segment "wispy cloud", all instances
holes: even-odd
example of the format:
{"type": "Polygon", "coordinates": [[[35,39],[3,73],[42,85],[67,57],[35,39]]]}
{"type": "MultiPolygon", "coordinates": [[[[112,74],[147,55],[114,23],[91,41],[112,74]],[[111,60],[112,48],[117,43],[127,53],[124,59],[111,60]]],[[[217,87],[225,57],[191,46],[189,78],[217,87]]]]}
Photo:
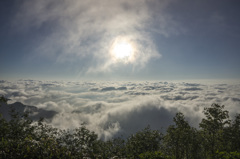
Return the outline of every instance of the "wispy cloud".
{"type": "Polygon", "coordinates": [[[32,31],[36,30],[45,35],[43,39],[33,51],[37,56],[41,56],[61,63],[74,62],[78,61],[84,65],[83,67],[79,68],[79,72],[89,72],[110,71],[114,68],[113,65],[120,65],[112,61],[109,51],[113,42],[116,38],[122,37],[127,39],[133,43],[136,50],[133,64],[135,69],[143,67],[153,58],[158,58],[161,56],[150,34],[157,28],[158,33],[168,37],[171,32],[175,32],[173,28],[177,28],[170,16],[163,12],[170,1],[155,2],[150,0],[134,0],[130,1],[126,0],[120,0],[116,1],[106,0],[97,1],[91,0],[73,0],[69,1],[45,0],[40,1],[36,0],[25,0],[21,5],[20,3],[13,24],[13,25],[21,31],[32,31]]]}

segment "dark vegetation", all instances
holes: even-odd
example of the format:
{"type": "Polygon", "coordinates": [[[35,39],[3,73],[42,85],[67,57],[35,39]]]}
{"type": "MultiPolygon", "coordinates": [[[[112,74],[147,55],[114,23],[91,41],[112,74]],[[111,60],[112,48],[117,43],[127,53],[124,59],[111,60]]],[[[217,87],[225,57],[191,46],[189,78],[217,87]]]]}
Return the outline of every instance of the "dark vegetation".
{"type": "MultiPolygon", "coordinates": [[[[45,124],[41,118],[38,122],[34,122],[28,118],[28,113],[21,115],[13,109],[9,112],[12,118],[10,121],[5,120],[4,118],[0,117],[0,158],[14,159],[29,158],[38,159],[49,158],[53,159],[64,158],[68,159],[83,158],[99,158],[104,159],[108,158],[161,159],[240,159],[240,114],[237,114],[233,122],[229,118],[228,111],[223,109],[224,107],[217,104],[213,104],[209,107],[205,108],[203,112],[205,116],[199,125],[199,129],[191,127],[181,112],[177,113],[173,120],[175,124],[168,127],[166,133],[163,134],[157,130],[152,130],[149,126],[142,130],[130,136],[126,139],[118,138],[114,138],[108,141],[103,141],[98,138],[97,134],[88,130],[84,125],[74,130],[60,130],[45,124]]],[[[0,97],[0,101],[6,103],[7,99],[3,97],[0,97]]]]}

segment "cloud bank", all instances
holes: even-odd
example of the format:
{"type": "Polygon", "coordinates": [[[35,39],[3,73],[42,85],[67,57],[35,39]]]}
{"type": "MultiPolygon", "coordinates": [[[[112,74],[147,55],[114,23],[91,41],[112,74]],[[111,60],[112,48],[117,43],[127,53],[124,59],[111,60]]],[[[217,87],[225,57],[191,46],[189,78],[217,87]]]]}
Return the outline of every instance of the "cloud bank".
{"type": "Polygon", "coordinates": [[[101,138],[107,139],[117,135],[128,135],[144,128],[149,124],[152,128],[165,130],[172,122],[176,112],[181,111],[193,127],[198,127],[198,124],[203,117],[203,107],[209,107],[212,103],[216,103],[227,106],[225,107],[229,112],[231,117],[234,117],[236,113],[240,113],[239,105],[240,103],[240,83],[232,84],[227,84],[223,83],[217,84],[195,83],[175,82],[68,82],[46,81],[21,80],[15,82],[1,81],[0,86],[0,93],[10,99],[9,103],[20,102],[26,105],[35,106],[39,109],[49,111],[57,112],[49,122],[54,126],[65,129],[70,129],[78,127],[84,122],[88,128],[98,133],[101,138]]]}

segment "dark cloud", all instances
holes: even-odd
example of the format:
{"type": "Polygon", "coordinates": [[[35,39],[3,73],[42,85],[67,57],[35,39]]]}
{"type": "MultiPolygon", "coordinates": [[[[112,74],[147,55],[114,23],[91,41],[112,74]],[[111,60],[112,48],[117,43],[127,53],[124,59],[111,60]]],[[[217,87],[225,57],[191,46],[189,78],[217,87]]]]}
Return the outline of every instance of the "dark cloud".
{"type": "Polygon", "coordinates": [[[201,86],[201,84],[193,83],[184,83],[185,86],[196,87],[201,86]]]}
{"type": "Polygon", "coordinates": [[[122,116],[122,114],[110,115],[109,116],[109,122],[113,122],[113,123],[117,121],[121,127],[121,131],[117,134],[115,135],[122,135],[127,136],[136,132],[144,128],[150,124],[151,128],[165,131],[168,126],[172,124],[173,124],[173,118],[175,115],[177,111],[177,109],[169,110],[163,107],[158,108],[154,106],[148,105],[139,110],[137,109],[133,109],[132,111],[128,112],[122,116]]]}
{"type": "Polygon", "coordinates": [[[220,90],[226,90],[226,88],[222,87],[215,87],[215,89],[220,90]]]}
{"type": "Polygon", "coordinates": [[[98,88],[91,88],[90,91],[98,91],[100,89],[98,88]]]}
{"type": "Polygon", "coordinates": [[[147,90],[153,90],[158,89],[158,87],[150,86],[145,86],[144,89],[147,90]]]}
{"type": "Polygon", "coordinates": [[[127,90],[127,87],[118,87],[117,90],[127,90]]]}
{"type": "Polygon", "coordinates": [[[102,91],[108,91],[121,90],[127,90],[127,87],[116,87],[118,88],[112,87],[105,87],[100,90],[102,91]]]}
{"type": "Polygon", "coordinates": [[[173,88],[164,87],[159,90],[163,93],[167,93],[170,92],[174,90],[173,88]]]}
{"type": "Polygon", "coordinates": [[[199,96],[186,96],[186,97],[178,95],[176,96],[170,96],[166,95],[164,96],[160,96],[165,100],[171,100],[175,101],[182,100],[193,100],[199,98],[199,96]]]}
{"type": "Polygon", "coordinates": [[[240,102],[240,98],[232,98],[233,101],[240,102]]]}
{"type": "Polygon", "coordinates": [[[112,91],[117,89],[114,87],[104,87],[106,88],[102,88],[101,91],[112,91]]]}
{"type": "Polygon", "coordinates": [[[125,92],[125,94],[132,95],[149,95],[151,93],[141,92],[129,91],[130,92],[125,92]]]}
{"type": "Polygon", "coordinates": [[[192,87],[190,88],[186,88],[183,90],[188,91],[199,91],[204,89],[196,87],[192,87]]]}

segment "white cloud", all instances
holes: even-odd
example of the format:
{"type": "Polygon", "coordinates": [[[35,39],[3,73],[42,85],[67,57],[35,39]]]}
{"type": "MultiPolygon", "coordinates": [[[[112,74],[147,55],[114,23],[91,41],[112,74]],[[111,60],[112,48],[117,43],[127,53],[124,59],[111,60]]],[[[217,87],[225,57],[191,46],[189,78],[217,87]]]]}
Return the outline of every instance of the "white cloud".
{"type": "Polygon", "coordinates": [[[170,28],[179,28],[166,13],[164,13],[164,10],[170,1],[155,2],[151,0],[134,0],[130,1],[126,0],[120,0],[116,1],[106,0],[97,1],[93,0],[75,0],[67,1],[65,0],[60,2],[56,0],[26,0],[19,5],[13,24],[17,28],[22,32],[23,30],[26,32],[34,30],[37,30],[47,35],[41,41],[34,52],[39,55],[56,61],[66,63],[80,61],[84,67],[78,68],[80,72],[86,72],[90,73],[112,71],[116,65],[124,65],[115,62],[111,57],[109,51],[114,40],[119,37],[123,37],[134,43],[135,48],[134,61],[132,64],[135,69],[143,67],[147,64],[150,59],[160,57],[160,54],[157,49],[155,44],[150,35],[155,30],[152,28],[157,28],[160,34],[167,36],[173,32],[177,32],[170,28]],[[158,25],[153,24],[153,20],[158,20],[158,25]]]}
{"type": "Polygon", "coordinates": [[[127,135],[143,128],[150,124],[152,128],[165,130],[168,125],[173,123],[172,119],[177,111],[182,111],[192,126],[198,127],[198,124],[204,116],[202,112],[204,107],[209,107],[212,103],[216,103],[227,106],[225,107],[229,112],[231,117],[234,117],[236,113],[240,113],[239,108],[240,101],[239,84],[214,84],[174,82],[90,82],[63,82],[41,81],[27,81],[7,82],[0,83],[1,93],[12,100],[8,102],[13,103],[17,101],[21,102],[26,105],[32,105],[43,109],[56,111],[59,113],[51,120],[51,124],[60,128],[75,128],[86,122],[88,128],[98,133],[103,138],[108,138],[112,136],[120,134],[127,135]],[[108,91],[101,91],[106,88],[108,91]],[[126,88],[124,89],[116,89],[118,88],[126,88]],[[109,88],[116,88],[114,89],[108,89],[109,88]]]}

